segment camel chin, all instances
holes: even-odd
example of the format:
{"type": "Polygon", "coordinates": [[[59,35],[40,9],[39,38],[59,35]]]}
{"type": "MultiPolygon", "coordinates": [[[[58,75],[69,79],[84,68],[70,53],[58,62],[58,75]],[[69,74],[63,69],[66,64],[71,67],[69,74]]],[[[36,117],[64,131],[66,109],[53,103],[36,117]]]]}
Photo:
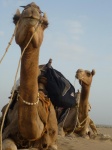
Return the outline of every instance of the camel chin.
{"type": "Polygon", "coordinates": [[[34,25],[35,27],[38,22],[36,19],[30,18],[24,18],[24,20],[22,21],[20,20],[18,24],[19,28],[17,28],[15,38],[17,44],[21,45],[24,41],[26,37],[26,36],[30,35],[31,38],[31,36],[35,30],[35,29],[34,25]],[[29,32],[28,33],[28,28],[30,28],[29,32]]]}

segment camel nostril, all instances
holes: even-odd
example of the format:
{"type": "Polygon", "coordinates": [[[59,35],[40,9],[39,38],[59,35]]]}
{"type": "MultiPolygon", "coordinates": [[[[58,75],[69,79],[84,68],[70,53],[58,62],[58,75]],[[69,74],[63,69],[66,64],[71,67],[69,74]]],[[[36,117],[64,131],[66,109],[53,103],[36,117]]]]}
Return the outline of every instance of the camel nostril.
{"type": "Polygon", "coordinates": [[[47,144],[42,144],[43,149],[44,148],[47,148],[47,144]]]}

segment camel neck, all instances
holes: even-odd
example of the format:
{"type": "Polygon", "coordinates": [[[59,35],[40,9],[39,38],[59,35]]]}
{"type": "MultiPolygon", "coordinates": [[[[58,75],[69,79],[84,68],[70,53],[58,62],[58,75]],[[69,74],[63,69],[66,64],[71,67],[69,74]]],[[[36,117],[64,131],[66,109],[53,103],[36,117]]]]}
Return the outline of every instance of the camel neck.
{"type": "Polygon", "coordinates": [[[36,103],[38,98],[38,86],[37,79],[39,71],[38,66],[39,48],[31,48],[31,46],[26,49],[21,61],[20,81],[20,88],[19,95],[20,95],[19,99],[18,116],[19,129],[21,134],[26,138],[29,139],[37,139],[39,135],[38,134],[39,128],[37,122],[37,105],[31,106],[28,105],[23,103],[23,100],[30,103],[36,103]],[[34,119],[35,117],[35,121],[34,119]],[[27,128],[26,126],[27,124],[27,128]]]}
{"type": "Polygon", "coordinates": [[[90,87],[85,88],[83,87],[82,86],[81,92],[80,105],[79,103],[80,106],[79,107],[80,117],[79,117],[81,121],[85,119],[88,115],[88,101],[89,97],[90,87]]]}
{"type": "Polygon", "coordinates": [[[83,101],[87,102],[89,97],[90,87],[84,88],[82,86],[81,93],[81,103],[82,101],[85,102],[83,101]]]}
{"type": "Polygon", "coordinates": [[[31,102],[31,101],[34,102],[37,96],[38,90],[38,89],[37,79],[38,75],[39,72],[38,65],[39,49],[35,48],[34,48],[30,50],[30,48],[28,48],[26,49],[21,61],[21,65],[20,80],[20,93],[23,98],[24,100],[24,98],[31,102]]]}

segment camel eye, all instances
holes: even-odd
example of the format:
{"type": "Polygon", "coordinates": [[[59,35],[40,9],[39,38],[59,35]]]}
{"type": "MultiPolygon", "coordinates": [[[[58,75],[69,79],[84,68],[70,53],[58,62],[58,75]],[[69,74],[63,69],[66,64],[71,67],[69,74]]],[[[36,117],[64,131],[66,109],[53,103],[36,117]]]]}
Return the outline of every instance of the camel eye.
{"type": "Polygon", "coordinates": [[[91,74],[90,72],[87,72],[87,73],[88,78],[91,74]]]}
{"type": "Polygon", "coordinates": [[[43,133],[47,134],[47,130],[43,133]]]}

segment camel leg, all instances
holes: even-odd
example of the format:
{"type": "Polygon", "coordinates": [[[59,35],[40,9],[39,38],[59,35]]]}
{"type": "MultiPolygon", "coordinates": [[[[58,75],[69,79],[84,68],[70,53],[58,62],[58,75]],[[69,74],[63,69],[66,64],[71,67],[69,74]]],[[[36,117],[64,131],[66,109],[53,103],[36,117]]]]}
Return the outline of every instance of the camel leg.
{"type": "Polygon", "coordinates": [[[64,119],[60,124],[59,122],[58,129],[58,134],[62,136],[65,136],[73,132],[74,132],[75,126],[76,128],[77,120],[78,112],[78,108],[76,105],[74,108],[74,106],[70,108],[67,113],[64,119]]]}
{"type": "Polygon", "coordinates": [[[57,150],[58,148],[57,146],[57,142],[56,141],[52,143],[53,144],[49,146],[48,149],[49,150],[57,150]]]}
{"type": "Polygon", "coordinates": [[[90,121],[89,125],[95,135],[99,134],[98,133],[95,125],[93,121],[93,120],[90,119],[90,121]]]}
{"type": "Polygon", "coordinates": [[[62,124],[60,125],[59,123],[58,128],[58,135],[62,135],[60,136],[65,137],[65,134],[62,124]]]}
{"type": "Polygon", "coordinates": [[[17,146],[15,144],[13,140],[9,139],[4,139],[6,140],[3,140],[2,146],[2,150],[17,150],[17,146]]]}

